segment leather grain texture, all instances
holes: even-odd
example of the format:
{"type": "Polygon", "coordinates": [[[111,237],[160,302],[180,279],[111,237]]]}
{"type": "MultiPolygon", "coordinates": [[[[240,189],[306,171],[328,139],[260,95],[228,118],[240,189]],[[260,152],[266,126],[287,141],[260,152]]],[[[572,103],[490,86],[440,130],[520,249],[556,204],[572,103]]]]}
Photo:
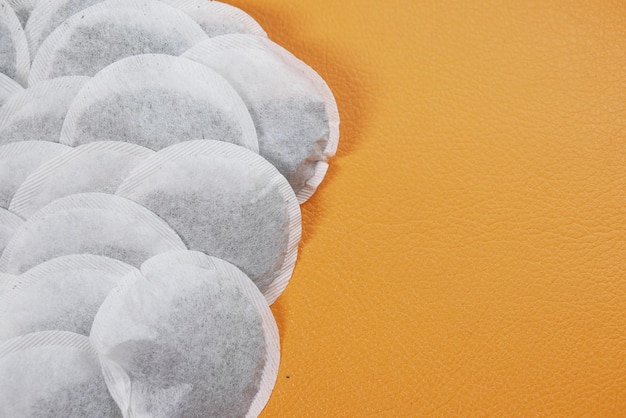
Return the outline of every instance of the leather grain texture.
{"type": "Polygon", "coordinates": [[[341,1],[235,0],[231,3],[254,15],[272,38],[316,69],[335,91],[342,119],[339,152],[317,194],[303,206],[304,236],[293,280],[273,308],[278,320],[282,343],[282,360],[277,384],[263,417],[546,416],[624,416],[626,405],[626,4],[613,0],[549,1],[351,0],[341,1]]]}

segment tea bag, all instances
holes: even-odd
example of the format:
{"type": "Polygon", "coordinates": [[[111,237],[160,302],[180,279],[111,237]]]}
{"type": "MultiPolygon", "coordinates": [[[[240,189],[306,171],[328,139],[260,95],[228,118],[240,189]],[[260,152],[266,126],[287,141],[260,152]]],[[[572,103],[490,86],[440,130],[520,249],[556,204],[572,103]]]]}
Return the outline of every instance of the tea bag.
{"type": "Polygon", "coordinates": [[[190,250],[197,250],[233,263],[247,274],[271,303],[282,293],[290,278],[295,264],[298,243],[301,235],[301,214],[295,195],[286,180],[272,165],[257,154],[236,145],[215,141],[197,140],[180,143],[169,147],[144,160],[123,182],[116,194],[135,201],[152,211],[167,222],[181,237],[190,250]]]}
{"type": "Polygon", "coordinates": [[[0,297],[0,341],[10,339],[26,333],[49,330],[63,330],[85,335],[89,335],[95,314],[110,291],[122,282],[123,277],[137,269],[127,264],[107,257],[85,254],[75,254],[56,258],[38,265],[20,275],[0,297]]]}
{"type": "Polygon", "coordinates": [[[84,9],[66,20],[43,41],[33,60],[28,82],[34,84],[42,80],[61,76],[72,75],[92,76],[108,65],[126,57],[147,53],[160,53],[178,56],[195,44],[208,38],[200,26],[182,11],[155,0],[107,0],[84,9]]]}
{"type": "Polygon", "coordinates": [[[174,250],[186,249],[179,237],[164,221],[140,205],[118,196],[101,193],[82,193],[55,200],[31,216],[16,232],[6,247],[0,259],[0,271],[12,274],[20,274],[38,264],[63,255],[76,254],[88,254],[101,255],[116,259],[137,267],[148,258],[159,253],[174,250]]]}
{"type": "Polygon", "coordinates": [[[236,33],[246,33],[261,36],[267,36],[262,27],[249,15],[239,8],[223,3],[217,1],[195,0],[160,0],[183,11],[199,24],[202,29],[211,37],[225,34],[236,33]]]}
{"type": "Polygon", "coordinates": [[[21,24],[11,5],[5,0],[0,0],[0,73],[4,74],[13,79],[23,86],[27,84],[29,73],[30,60],[26,38],[21,24]]]}
{"type": "Polygon", "coordinates": [[[280,354],[277,327],[266,301],[251,281],[239,270],[222,260],[207,257],[202,268],[189,264],[163,264],[161,269],[153,268],[146,277],[138,276],[136,280],[111,292],[96,315],[90,338],[101,356],[105,380],[112,396],[127,416],[166,417],[193,417],[257,416],[266,404],[276,380],[280,354]]]}
{"type": "Polygon", "coordinates": [[[22,27],[25,27],[30,15],[36,4],[38,0],[7,0],[9,4],[13,9],[22,27]]]}
{"type": "Polygon", "coordinates": [[[9,241],[14,234],[17,229],[24,223],[24,220],[20,217],[6,209],[0,208],[0,253],[2,252],[9,241]]]}
{"type": "Polygon", "coordinates": [[[61,133],[61,143],[74,146],[99,140],[115,140],[133,143],[155,150],[189,139],[213,139],[237,144],[257,152],[258,148],[255,128],[247,108],[239,96],[224,78],[205,66],[189,60],[160,54],[148,54],[126,58],[107,67],[90,80],[77,95],[68,112],[61,133]]]}
{"type": "Polygon", "coordinates": [[[61,130],[66,113],[72,101],[82,86],[88,81],[90,77],[70,76],[46,80],[11,96],[0,110],[0,144],[5,143],[29,140],[37,140],[59,142],[61,130]]]}
{"type": "Polygon", "coordinates": [[[339,137],[339,120],[336,102],[326,83],[314,70],[281,47],[265,37],[236,34],[211,38],[191,48],[182,56],[206,65],[215,70],[227,79],[244,100],[251,114],[257,129],[260,154],[273,164],[287,178],[301,203],[305,201],[312,195],[323,178],[328,167],[326,160],[335,154],[339,137]]]}
{"type": "Polygon", "coordinates": [[[123,416],[106,389],[97,355],[87,337],[69,332],[57,331],[46,331],[29,334],[7,341],[0,346],[0,416],[9,418],[84,418],[88,417],[109,418],[117,418],[123,416]]]}
{"type": "Polygon", "coordinates": [[[22,86],[14,80],[4,74],[0,73],[0,106],[4,105],[4,104],[10,97],[19,92],[23,90],[22,86]]]}
{"type": "Polygon", "coordinates": [[[25,218],[29,217],[39,209],[57,198],[79,193],[90,192],[115,193],[118,187],[133,169],[154,152],[138,145],[115,141],[100,141],[83,145],[72,149],[44,163],[22,183],[21,187],[17,190],[9,206],[10,210],[25,218]]]}
{"type": "Polygon", "coordinates": [[[70,148],[64,145],[56,143],[44,141],[24,141],[0,145],[0,207],[7,208],[14,194],[25,179],[44,162],[70,149],[70,148]]]}

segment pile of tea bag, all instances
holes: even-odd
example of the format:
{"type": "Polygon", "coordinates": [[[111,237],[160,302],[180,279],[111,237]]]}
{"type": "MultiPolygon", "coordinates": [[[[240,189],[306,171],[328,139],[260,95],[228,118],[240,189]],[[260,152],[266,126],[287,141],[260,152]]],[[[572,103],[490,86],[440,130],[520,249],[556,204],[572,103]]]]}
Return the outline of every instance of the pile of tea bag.
{"type": "Polygon", "coordinates": [[[207,0],[0,0],[0,417],[255,417],[263,410],[275,385],[280,357],[280,339],[270,306],[286,288],[294,269],[301,232],[300,206],[313,194],[324,177],[340,137],[337,105],[327,85],[315,71],[273,41],[253,18],[234,6],[207,0]]]}

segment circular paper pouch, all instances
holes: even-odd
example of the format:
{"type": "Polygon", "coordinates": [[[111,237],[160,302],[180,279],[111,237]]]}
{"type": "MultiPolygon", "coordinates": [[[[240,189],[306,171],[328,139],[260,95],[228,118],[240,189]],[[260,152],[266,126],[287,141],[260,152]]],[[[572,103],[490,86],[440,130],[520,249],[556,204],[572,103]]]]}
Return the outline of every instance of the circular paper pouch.
{"type": "Polygon", "coordinates": [[[115,141],[99,141],[72,148],[67,152],[51,159],[42,165],[25,180],[15,194],[9,206],[10,210],[25,218],[29,217],[38,210],[55,199],[74,194],[88,192],[114,193],[127,175],[147,157],[154,154],[152,150],[133,144],[115,141]]]}
{"type": "Polygon", "coordinates": [[[22,26],[18,18],[10,4],[5,0],[0,0],[0,72],[15,80],[23,86],[27,85],[29,74],[30,61],[27,42],[22,26]]]}
{"type": "Polygon", "coordinates": [[[254,123],[244,103],[237,93],[224,78],[204,65],[186,59],[159,54],[146,54],[123,59],[107,67],[85,84],[68,111],[61,134],[61,142],[72,146],[100,140],[118,140],[137,144],[157,151],[168,146],[190,138],[218,140],[237,144],[257,152],[258,144],[254,123]]]}
{"type": "Polygon", "coordinates": [[[160,53],[178,56],[195,44],[209,38],[198,24],[182,11],[156,0],[107,0],[84,9],[66,20],[44,40],[33,60],[29,77],[29,83],[34,84],[43,80],[60,76],[75,75],[92,76],[108,65],[126,57],[147,53],[160,53]]]}
{"type": "Polygon", "coordinates": [[[43,163],[48,160],[71,149],[63,144],[44,141],[23,141],[0,145],[0,207],[8,208],[11,200],[23,181],[43,163]]]}
{"type": "Polygon", "coordinates": [[[19,93],[20,91],[24,90],[22,86],[14,80],[4,74],[0,73],[0,106],[3,106],[9,98],[15,94],[19,93]]]}
{"type": "Polygon", "coordinates": [[[8,341],[0,345],[0,417],[39,418],[83,418],[88,417],[117,418],[122,416],[108,392],[103,379],[97,355],[87,337],[69,332],[57,331],[47,331],[28,334],[8,341]]]}
{"type": "Polygon", "coordinates": [[[83,193],[69,196],[53,201],[31,216],[16,232],[0,257],[0,271],[15,274],[19,274],[43,262],[63,255],[78,254],[88,254],[101,255],[122,261],[137,267],[148,258],[159,253],[186,248],[176,233],[160,218],[145,208],[133,202],[118,196],[101,193],[83,193]]]}
{"type": "Polygon", "coordinates": [[[221,260],[206,256],[202,268],[189,264],[167,264],[158,269],[152,269],[146,277],[140,276],[133,282],[114,289],[104,302],[95,318],[91,336],[94,345],[101,355],[105,379],[112,395],[124,411],[129,411],[129,416],[199,417],[204,416],[258,416],[269,398],[277,376],[280,353],[278,332],[275,321],[264,297],[254,285],[239,269],[221,260]]]}
{"type": "Polygon", "coordinates": [[[41,82],[18,93],[9,98],[0,110],[0,143],[5,143],[30,140],[37,140],[59,142],[60,134],[67,110],[75,96],[89,77],[70,76],[68,77],[61,77],[41,82]]]}
{"type": "Polygon", "coordinates": [[[9,289],[0,295],[0,340],[6,340],[26,333],[49,330],[62,330],[88,335],[96,313],[109,292],[123,281],[124,276],[136,269],[128,264],[105,257],[86,254],[74,254],[53,259],[36,266],[16,278],[9,289]]]}
{"type": "Polygon", "coordinates": [[[125,179],[116,194],[133,200],[154,212],[168,223],[180,236],[190,250],[196,250],[231,262],[247,274],[271,303],[282,293],[292,274],[297,255],[297,246],[301,236],[301,213],[296,197],[285,178],[268,162],[257,154],[238,146],[222,142],[195,140],[173,145],[148,158],[125,179]]]}

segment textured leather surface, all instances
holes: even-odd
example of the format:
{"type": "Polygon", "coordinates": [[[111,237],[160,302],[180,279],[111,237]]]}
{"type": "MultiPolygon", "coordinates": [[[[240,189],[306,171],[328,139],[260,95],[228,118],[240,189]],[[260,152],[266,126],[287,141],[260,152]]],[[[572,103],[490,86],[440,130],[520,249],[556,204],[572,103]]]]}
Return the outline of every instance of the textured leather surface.
{"type": "Polygon", "coordinates": [[[304,205],[304,238],[293,281],[274,307],[282,337],[282,361],[277,385],[263,416],[282,416],[624,416],[626,404],[626,4],[615,1],[434,1],[238,0],[232,2],[257,18],[270,36],[319,71],[336,93],[342,118],[342,135],[338,154],[317,194],[304,205]]]}

